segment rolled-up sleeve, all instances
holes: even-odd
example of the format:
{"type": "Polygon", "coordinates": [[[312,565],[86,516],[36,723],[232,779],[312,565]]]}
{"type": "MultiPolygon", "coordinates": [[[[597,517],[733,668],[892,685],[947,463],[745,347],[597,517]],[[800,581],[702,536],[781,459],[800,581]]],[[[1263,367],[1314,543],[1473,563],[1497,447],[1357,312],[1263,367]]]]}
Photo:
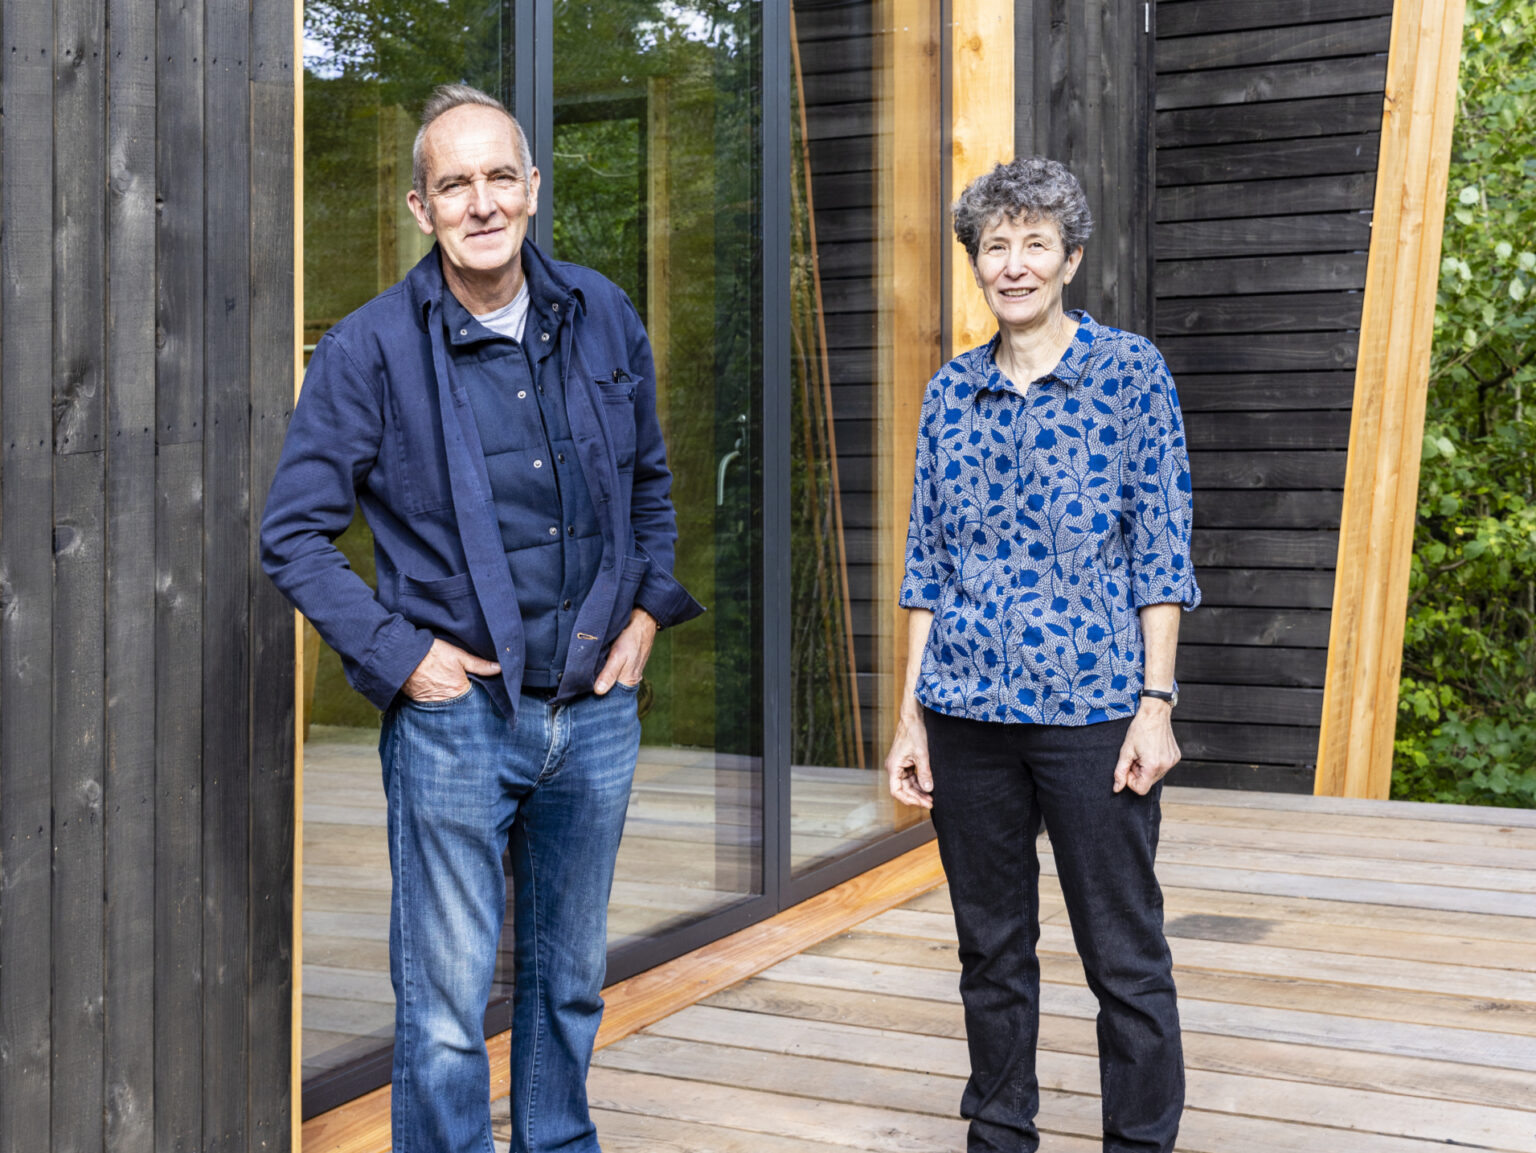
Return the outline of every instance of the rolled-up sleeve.
{"type": "Polygon", "coordinates": [[[1129,547],[1133,602],[1138,609],[1153,604],[1176,603],[1193,610],[1201,601],[1191,556],[1192,513],[1191,482],[1185,434],[1174,383],[1161,356],[1150,348],[1138,374],[1127,422],[1129,436],[1122,487],[1122,518],[1129,547]]]}
{"type": "Polygon", "coordinates": [[[940,518],[941,506],[937,460],[937,442],[942,405],[942,389],[939,378],[929,384],[922,410],[917,441],[913,491],[905,556],[905,565],[899,600],[901,607],[938,611],[942,608],[945,588],[954,579],[954,568],[944,543],[940,518]]]}

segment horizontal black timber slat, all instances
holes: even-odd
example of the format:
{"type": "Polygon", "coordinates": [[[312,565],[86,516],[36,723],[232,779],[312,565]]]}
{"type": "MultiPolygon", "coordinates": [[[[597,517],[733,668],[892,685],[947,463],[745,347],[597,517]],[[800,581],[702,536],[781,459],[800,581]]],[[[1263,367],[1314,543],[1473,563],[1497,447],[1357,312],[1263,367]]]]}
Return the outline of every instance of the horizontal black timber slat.
{"type": "MultiPolygon", "coordinates": [[[[837,140],[812,141],[808,147],[809,168],[812,174],[813,195],[822,180],[830,176],[862,174],[870,193],[862,210],[869,214],[873,214],[877,199],[875,141],[872,137],[854,137],[837,140]]],[[[820,197],[816,196],[816,208],[820,211],[820,197]]]]}
{"type": "Polygon", "coordinates": [[[1275,646],[1291,648],[1325,648],[1328,642],[1330,610],[1284,608],[1202,607],[1184,617],[1180,631],[1181,641],[1192,644],[1275,646]]]}
{"type": "Polygon", "coordinates": [[[1242,723],[1225,724],[1201,721],[1181,722],[1175,713],[1174,733],[1184,756],[1191,760],[1244,761],[1261,764],[1315,764],[1319,733],[1318,727],[1289,726],[1242,723]]]}
{"type": "Polygon", "coordinates": [[[1169,38],[1159,34],[1155,51],[1155,67],[1159,74],[1234,67],[1285,61],[1328,59],[1387,52],[1390,40],[1391,18],[1387,15],[1309,25],[1290,19],[1284,27],[1242,30],[1169,38]]]}
{"type": "Polygon", "coordinates": [[[1196,493],[1205,489],[1268,488],[1337,490],[1344,485],[1346,455],[1344,451],[1194,451],[1190,453],[1191,473],[1196,493]]]}
{"type": "Polygon", "coordinates": [[[1371,132],[1294,140],[1250,142],[1157,150],[1156,179],[1158,186],[1215,183],[1343,173],[1375,172],[1381,133],[1371,132]]]}
{"type": "Polygon", "coordinates": [[[873,245],[864,240],[848,243],[835,243],[823,242],[818,245],[818,263],[822,277],[826,279],[860,277],[867,281],[874,276],[876,252],[873,245]]]}
{"type": "Polygon", "coordinates": [[[874,8],[865,3],[849,4],[844,0],[818,3],[813,0],[796,0],[792,7],[794,16],[793,26],[796,39],[803,43],[817,40],[846,38],[871,35],[874,27],[874,8]]]}
{"type": "Polygon", "coordinates": [[[1365,287],[1366,253],[1311,254],[1156,262],[1158,295],[1182,297],[1242,294],[1270,294],[1276,292],[1357,290],[1365,287]]]}
{"type": "Polygon", "coordinates": [[[818,207],[814,215],[818,243],[852,243],[861,242],[871,246],[871,264],[873,267],[873,241],[878,237],[878,227],[872,210],[867,208],[822,209],[818,207]]]}
{"type": "Polygon", "coordinates": [[[1326,676],[1327,649],[1265,646],[1212,645],[1196,644],[1181,639],[1176,656],[1176,671],[1179,679],[1212,683],[1322,688],[1326,676]]]}
{"type": "Polygon", "coordinates": [[[1156,30],[1158,38],[1174,37],[1280,26],[1304,25],[1374,16],[1391,16],[1394,0],[1288,0],[1282,6],[1271,0],[1165,0],[1156,6],[1156,30]]]}
{"type": "Polygon", "coordinates": [[[1157,342],[1174,374],[1204,372],[1210,373],[1347,370],[1354,367],[1358,348],[1358,334],[1341,331],[1337,333],[1288,333],[1236,334],[1166,337],[1157,342]]]}
{"type": "Polygon", "coordinates": [[[1316,726],[1320,724],[1322,705],[1322,690],[1310,688],[1259,686],[1241,686],[1192,682],[1186,677],[1180,677],[1180,697],[1176,715],[1180,721],[1212,721],[1236,723],[1316,726]]]}
{"type": "MultiPolygon", "coordinates": [[[[1334,410],[1284,412],[1193,413],[1185,421],[1188,447],[1192,450],[1293,449],[1347,448],[1350,423],[1350,413],[1334,410]]],[[[1197,483],[1210,483],[1196,474],[1197,483]]]]}
{"type": "Polygon", "coordinates": [[[1206,566],[1253,568],[1334,568],[1338,554],[1338,532],[1329,530],[1239,529],[1203,529],[1192,535],[1191,554],[1197,569],[1206,566]]]}
{"type": "MultiPolygon", "coordinates": [[[[1242,791],[1258,791],[1302,795],[1313,794],[1316,768],[1311,762],[1297,765],[1264,765],[1183,759],[1165,780],[1168,785],[1242,791]]],[[[1179,799],[1176,790],[1163,794],[1165,801],[1176,803],[1179,799]]]]}
{"type": "Polygon", "coordinates": [[[1236,489],[1234,490],[1201,490],[1195,517],[1195,528],[1338,528],[1340,519],[1343,492],[1291,491],[1236,489]]]}
{"type": "Polygon", "coordinates": [[[803,75],[810,76],[823,73],[852,72],[867,74],[880,63],[875,38],[871,36],[841,37],[823,40],[802,40],[799,46],[800,65],[803,75]]]}
{"type": "Polygon", "coordinates": [[[806,125],[806,139],[813,142],[849,139],[870,139],[877,129],[879,108],[872,100],[834,104],[830,103],[807,108],[806,125]]]}
{"type": "Polygon", "coordinates": [[[1369,213],[1351,212],[1234,219],[1167,222],[1154,226],[1154,251],[1159,260],[1172,260],[1251,255],[1366,251],[1370,245],[1371,217],[1369,213]]]}
{"type": "Polygon", "coordinates": [[[816,211],[828,208],[869,208],[874,202],[875,185],[872,173],[865,171],[833,173],[812,177],[816,211]]]}
{"type": "Polygon", "coordinates": [[[842,70],[809,74],[802,73],[803,90],[806,107],[812,109],[823,104],[872,99],[880,78],[878,71],[867,72],[842,70]]]}
{"type": "Polygon", "coordinates": [[[1373,208],[1375,172],[1341,174],[1312,175],[1286,179],[1227,182],[1159,188],[1156,193],[1156,217],[1159,222],[1183,220],[1261,217],[1321,212],[1368,211],[1373,208]]]}
{"type": "Polygon", "coordinates": [[[1358,329],[1363,309],[1363,293],[1356,291],[1285,293],[1224,297],[1167,298],[1157,301],[1156,336],[1159,340],[1172,336],[1224,333],[1321,332],[1358,329]]]}
{"type": "Polygon", "coordinates": [[[1218,606],[1331,609],[1336,574],[1326,570],[1237,569],[1212,567],[1198,571],[1197,579],[1202,592],[1202,608],[1218,606]]]}
{"type": "Polygon", "coordinates": [[[1158,148],[1164,148],[1301,138],[1379,131],[1383,120],[1383,101],[1380,93],[1368,92],[1321,98],[1167,110],[1156,114],[1155,131],[1158,148]]]}
{"type": "Polygon", "coordinates": [[[1355,377],[1353,372],[1329,372],[1216,374],[1185,374],[1178,377],[1177,389],[1182,409],[1188,413],[1331,409],[1351,408],[1355,377]]]}
{"type": "Polygon", "coordinates": [[[1355,57],[1287,63],[1270,63],[1252,67],[1226,68],[1159,76],[1156,83],[1155,106],[1158,111],[1180,108],[1338,96],[1365,93],[1382,93],[1385,83],[1387,62],[1384,53],[1355,57]]]}
{"type": "Polygon", "coordinates": [[[876,347],[879,317],[877,313],[872,311],[847,312],[825,317],[828,345],[833,348],[872,349],[876,347]]]}

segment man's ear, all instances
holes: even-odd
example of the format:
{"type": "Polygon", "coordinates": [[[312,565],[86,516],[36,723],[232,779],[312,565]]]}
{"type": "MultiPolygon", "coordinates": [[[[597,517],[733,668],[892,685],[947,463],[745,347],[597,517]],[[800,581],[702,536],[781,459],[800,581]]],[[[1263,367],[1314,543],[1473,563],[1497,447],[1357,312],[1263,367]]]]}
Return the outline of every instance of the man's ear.
{"type": "Polygon", "coordinates": [[[535,166],[530,169],[528,180],[528,193],[529,203],[526,215],[532,216],[536,213],[538,205],[538,196],[540,185],[540,170],[535,166]]]}
{"type": "Polygon", "coordinates": [[[420,230],[424,234],[429,236],[435,234],[435,228],[429,207],[422,199],[414,188],[407,193],[407,203],[420,230]]]}

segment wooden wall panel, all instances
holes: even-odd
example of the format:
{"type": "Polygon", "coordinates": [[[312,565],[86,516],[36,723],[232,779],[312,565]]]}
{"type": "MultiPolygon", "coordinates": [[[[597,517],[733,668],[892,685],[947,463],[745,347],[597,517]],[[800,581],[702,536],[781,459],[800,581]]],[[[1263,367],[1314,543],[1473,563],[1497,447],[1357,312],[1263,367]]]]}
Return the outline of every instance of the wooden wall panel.
{"type": "Polygon", "coordinates": [[[1337,551],[1372,214],[1392,0],[1312,0],[1281,6],[1238,0],[1163,0],[1155,6],[1155,338],[1169,360],[1183,400],[1195,490],[1195,554],[1206,606],[1185,621],[1178,667],[1186,698],[1175,717],[1186,759],[1178,774],[1185,783],[1307,791],[1313,783],[1337,551]]]}
{"type": "Polygon", "coordinates": [[[1141,0],[1092,0],[1070,4],[1055,0],[1016,0],[1016,153],[1045,155],[1063,162],[1082,182],[1096,223],[1082,265],[1064,299],[1068,308],[1084,308],[1102,323],[1145,334],[1151,329],[1151,137],[1150,88],[1151,42],[1147,13],[1141,0]]]}
{"type": "Polygon", "coordinates": [[[1374,207],[1378,230],[1371,251],[1360,332],[1360,354],[1343,509],[1334,614],[1315,790],[1319,794],[1386,799],[1389,795],[1424,420],[1465,1],[1399,0],[1394,16],[1383,128],[1382,160],[1374,207]]]}
{"type": "Polygon", "coordinates": [[[147,1152],[291,1148],[290,1063],[293,848],[293,616],[255,569],[253,512],[262,502],[293,399],[293,144],[295,4],[288,0],[209,5],[197,0],[0,0],[5,50],[0,173],[0,664],[0,1149],[147,1152]]]}

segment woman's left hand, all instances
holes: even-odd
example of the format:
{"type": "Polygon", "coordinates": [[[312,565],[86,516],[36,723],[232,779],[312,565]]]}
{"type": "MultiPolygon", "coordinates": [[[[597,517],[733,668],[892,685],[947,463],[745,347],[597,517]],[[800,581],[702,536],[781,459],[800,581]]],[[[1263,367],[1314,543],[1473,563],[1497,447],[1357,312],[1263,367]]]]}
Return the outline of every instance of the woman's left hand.
{"type": "Polygon", "coordinates": [[[1181,755],[1171,727],[1171,706],[1168,702],[1149,697],[1141,699],[1140,706],[1127,732],[1115,770],[1113,791],[1118,793],[1128,786],[1137,794],[1144,795],[1179,762],[1181,755]]]}

